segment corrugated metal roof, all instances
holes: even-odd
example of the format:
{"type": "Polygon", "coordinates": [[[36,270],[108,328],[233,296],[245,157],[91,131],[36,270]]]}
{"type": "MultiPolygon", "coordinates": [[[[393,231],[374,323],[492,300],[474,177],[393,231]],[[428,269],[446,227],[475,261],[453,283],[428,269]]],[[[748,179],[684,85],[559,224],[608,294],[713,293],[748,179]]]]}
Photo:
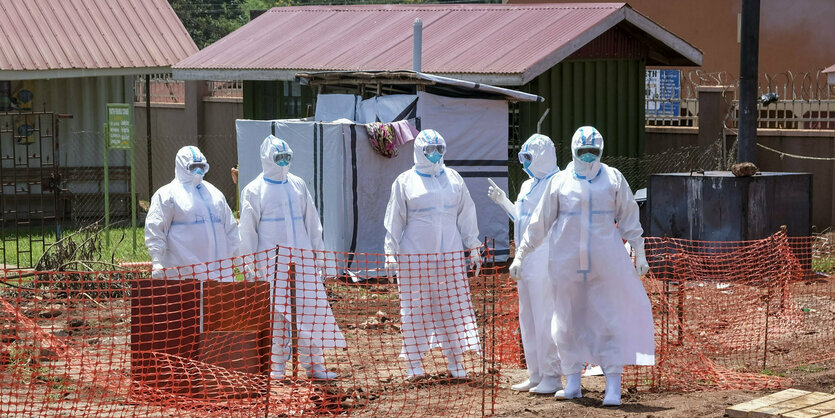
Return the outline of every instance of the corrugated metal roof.
{"type": "Polygon", "coordinates": [[[624,3],[492,5],[467,4],[451,5],[382,5],[283,7],[273,8],[231,34],[175,65],[175,76],[186,78],[213,78],[217,76],[250,79],[291,79],[294,71],[412,70],[412,31],[414,18],[423,20],[423,41],[422,72],[460,77],[466,74],[516,75],[518,79],[531,79],[620,22],[626,21],[659,41],[662,54],[686,65],[700,65],[701,52],[637,13],[624,3]]]}
{"type": "Polygon", "coordinates": [[[129,69],[169,67],[199,50],[166,0],[1,0],[0,5],[0,75],[8,76],[10,72],[35,71],[39,74],[50,71],[89,70],[86,74],[91,74],[98,70],[129,69]]]}

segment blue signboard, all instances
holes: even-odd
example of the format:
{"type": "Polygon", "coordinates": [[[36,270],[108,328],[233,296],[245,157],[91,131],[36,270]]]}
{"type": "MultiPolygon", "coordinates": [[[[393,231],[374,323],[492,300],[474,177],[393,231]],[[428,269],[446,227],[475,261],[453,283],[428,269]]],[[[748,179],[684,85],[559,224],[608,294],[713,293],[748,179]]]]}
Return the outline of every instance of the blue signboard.
{"type": "Polygon", "coordinates": [[[680,70],[668,70],[646,69],[646,117],[675,117],[680,116],[680,98],[681,91],[680,70]]]}

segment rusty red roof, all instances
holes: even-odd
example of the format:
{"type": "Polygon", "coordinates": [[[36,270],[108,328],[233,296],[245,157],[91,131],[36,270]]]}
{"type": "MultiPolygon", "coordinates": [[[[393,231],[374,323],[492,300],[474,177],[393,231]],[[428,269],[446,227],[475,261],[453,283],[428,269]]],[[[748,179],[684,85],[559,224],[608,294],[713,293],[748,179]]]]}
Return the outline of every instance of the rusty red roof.
{"type": "Polygon", "coordinates": [[[234,32],[174,66],[175,77],[202,79],[291,79],[297,71],[412,70],[412,31],[414,18],[423,20],[423,40],[422,71],[475,81],[507,85],[520,85],[532,79],[615,25],[625,23],[645,34],[658,54],[670,60],[666,65],[701,65],[701,53],[695,48],[636,12],[624,3],[583,3],[579,4],[490,5],[478,4],[436,5],[380,5],[281,7],[273,8],[234,32]]]}
{"type": "Polygon", "coordinates": [[[112,75],[137,73],[139,69],[165,69],[199,50],[166,0],[1,0],[0,5],[0,79],[11,79],[86,76],[103,74],[112,75]]]}

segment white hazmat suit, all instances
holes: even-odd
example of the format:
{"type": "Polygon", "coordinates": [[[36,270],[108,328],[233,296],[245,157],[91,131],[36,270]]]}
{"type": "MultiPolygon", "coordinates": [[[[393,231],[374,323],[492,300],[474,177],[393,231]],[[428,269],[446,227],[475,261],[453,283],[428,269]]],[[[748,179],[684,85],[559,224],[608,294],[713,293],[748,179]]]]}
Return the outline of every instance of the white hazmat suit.
{"type": "MultiPolygon", "coordinates": [[[[546,239],[524,259],[521,279],[517,283],[519,302],[519,320],[522,340],[529,377],[525,382],[512,386],[514,390],[525,391],[529,390],[534,393],[553,393],[562,388],[560,362],[556,345],[551,335],[551,325],[554,312],[554,297],[548,268],[549,246],[546,239]]],[[[535,133],[523,145],[519,155],[524,171],[531,177],[522,184],[515,205],[510,202],[503,191],[495,186],[491,186],[488,192],[489,197],[503,207],[514,222],[514,242],[521,242],[521,238],[531,219],[532,214],[552,178],[559,172],[554,144],[549,137],[535,133]]]]}
{"type": "Polygon", "coordinates": [[[226,281],[234,280],[232,257],[236,255],[239,243],[237,222],[222,193],[202,177],[210,169],[206,159],[197,147],[187,145],[178,151],[175,158],[175,179],[161,187],[154,193],[145,222],[145,242],[152,260],[155,277],[163,277],[162,268],[166,278],[181,278],[212,279],[226,281]]]}
{"type": "Polygon", "coordinates": [[[289,172],[292,150],[285,141],[271,135],[262,142],[260,153],[263,172],[242,190],[240,219],[241,253],[250,272],[254,260],[256,277],[271,281],[274,316],[271,377],[283,378],[287,359],[290,352],[289,341],[291,318],[290,298],[288,280],[289,263],[295,263],[296,308],[300,361],[310,377],[318,379],[335,379],[337,374],[325,370],[322,348],[346,347],[345,339],[337,325],[324,288],[321,269],[324,265],[324,247],[322,227],[316,207],[304,181],[289,172]],[[281,245],[278,255],[272,250],[281,245]]]}
{"type": "Polygon", "coordinates": [[[387,233],[385,238],[386,266],[388,271],[397,270],[400,301],[403,342],[400,356],[406,360],[409,378],[418,378],[424,374],[421,364],[422,356],[432,348],[440,345],[448,361],[448,367],[454,378],[466,377],[466,371],[461,363],[462,353],[469,350],[480,350],[476,319],[472,306],[463,249],[470,249],[470,262],[480,264],[478,231],[475,206],[461,175],[443,164],[446,142],[435,130],[423,130],[414,140],[414,167],[400,174],[393,183],[384,222],[387,233]]]}
{"type": "Polygon", "coordinates": [[[549,267],[554,285],[555,305],[554,338],[557,344],[563,372],[568,376],[565,390],[557,392],[556,397],[567,399],[580,397],[580,374],[585,362],[602,365],[607,382],[604,405],[620,405],[620,379],[623,365],[654,365],[654,344],[651,305],[638,275],[648,271],[637,204],[624,177],[619,171],[600,162],[603,149],[603,138],[594,127],[580,127],[572,139],[573,164],[552,180],[544,196],[532,215],[532,219],[518,247],[511,274],[524,276],[524,260],[542,242],[550,236],[549,267]],[[633,263],[623,245],[624,238],[636,252],[637,268],[633,263]]]}

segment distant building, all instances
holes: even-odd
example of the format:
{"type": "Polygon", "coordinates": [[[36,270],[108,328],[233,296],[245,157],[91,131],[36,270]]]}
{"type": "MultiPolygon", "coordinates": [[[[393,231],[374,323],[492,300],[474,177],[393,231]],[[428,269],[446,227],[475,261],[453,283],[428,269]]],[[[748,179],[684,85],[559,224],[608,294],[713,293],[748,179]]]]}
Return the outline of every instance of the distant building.
{"type": "Polygon", "coordinates": [[[293,81],[297,72],[385,70],[412,70],[413,21],[419,17],[423,23],[422,72],[522,90],[547,98],[545,103],[520,105],[515,122],[520,138],[535,132],[538,120],[546,108],[552,109],[542,125],[542,132],[551,135],[563,153],[568,151],[571,134],[578,126],[594,123],[607,139],[607,154],[639,157],[644,149],[644,102],[645,66],[650,65],[700,66],[702,55],[698,49],[621,2],[596,4],[500,5],[469,4],[328,6],[273,8],[236,31],[174,66],[174,78],[215,80],[244,79],[244,116],[256,120],[305,116],[314,96],[310,89],[293,81]]]}
{"type": "MultiPolygon", "coordinates": [[[[776,74],[790,70],[794,72],[814,72],[830,65],[835,54],[832,24],[835,20],[835,0],[761,0],[760,10],[759,55],[759,73],[776,74]]],[[[742,0],[630,0],[629,5],[662,27],[679,35],[701,49],[705,57],[700,70],[707,72],[727,72],[733,75],[739,75],[740,45],[738,35],[742,0]]],[[[592,0],[508,0],[510,4],[555,3],[592,3],[592,0]]]]}

